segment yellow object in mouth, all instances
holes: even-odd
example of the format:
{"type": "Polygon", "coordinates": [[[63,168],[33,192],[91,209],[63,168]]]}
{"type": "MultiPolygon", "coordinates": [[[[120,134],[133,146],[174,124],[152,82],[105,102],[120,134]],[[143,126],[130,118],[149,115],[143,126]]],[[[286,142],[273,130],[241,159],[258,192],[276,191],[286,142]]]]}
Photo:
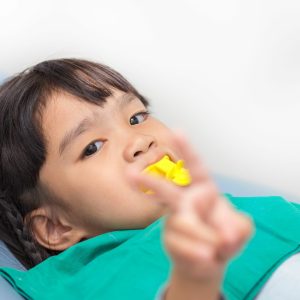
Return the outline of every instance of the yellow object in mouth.
{"type": "MultiPolygon", "coordinates": [[[[171,161],[168,155],[165,155],[162,159],[157,162],[146,167],[144,171],[150,174],[157,175],[165,178],[170,181],[179,186],[186,186],[190,184],[191,182],[191,177],[188,170],[184,167],[184,161],[180,160],[175,163],[171,161]]],[[[154,193],[149,189],[144,192],[148,194],[150,194],[154,193]]]]}

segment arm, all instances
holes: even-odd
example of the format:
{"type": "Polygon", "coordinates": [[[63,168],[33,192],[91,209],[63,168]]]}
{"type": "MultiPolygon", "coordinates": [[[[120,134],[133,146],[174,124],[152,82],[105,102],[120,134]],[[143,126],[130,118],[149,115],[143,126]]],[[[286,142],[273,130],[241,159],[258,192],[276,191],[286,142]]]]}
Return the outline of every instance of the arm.
{"type": "Polygon", "coordinates": [[[165,299],[163,300],[181,300],[185,299],[194,300],[198,300],[202,299],[209,300],[220,300],[220,295],[219,288],[221,283],[221,279],[212,280],[207,282],[200,282],[197,280],[191,280],[186,276],[180,272],[176,272],[176,270],[173,270],[170,280],[168,289],[166,290],[165,299]]]}
{"type": "Polygon", "coordinates": [[[226,199],[220,196],[218,190],[197,156],[183,136],[173,136],[174,147],[186,163],[192,178],[192,183],[186,187],[179,187],[168,181],[144,174],[140,171],[130,174],[136,186],[145,186],[155,192],[151,197],[160,202],[168,208],[163,239],[167,251],[173,262],[173,268],[164,300],[202,300],[220,300],[220,287],[224,269],[228,260],[238,251],[251,234],[251,223],[248,218],[235,210],[226,199]]]}

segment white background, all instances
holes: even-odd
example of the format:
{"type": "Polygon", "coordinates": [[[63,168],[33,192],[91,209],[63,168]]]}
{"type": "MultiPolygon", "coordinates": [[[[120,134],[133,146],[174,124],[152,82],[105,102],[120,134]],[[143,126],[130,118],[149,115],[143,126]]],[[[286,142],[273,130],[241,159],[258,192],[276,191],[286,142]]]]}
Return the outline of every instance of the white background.
{"type": "Polygon", "coordinates": [[[259,184],[300,197],[300,98],[300,1],[253,0],[249,1],[235,0],[183,1],[169,0],[49,1],[34,1],[0,0],[0,72],[10,75],[42,60],[60,57],[78,57],[96,60],[109,65],[123,74],[145,95],[151,100],[154,114],[172,127],[179,127],[186,131],[208,167],[213,172],[259,184]]]}

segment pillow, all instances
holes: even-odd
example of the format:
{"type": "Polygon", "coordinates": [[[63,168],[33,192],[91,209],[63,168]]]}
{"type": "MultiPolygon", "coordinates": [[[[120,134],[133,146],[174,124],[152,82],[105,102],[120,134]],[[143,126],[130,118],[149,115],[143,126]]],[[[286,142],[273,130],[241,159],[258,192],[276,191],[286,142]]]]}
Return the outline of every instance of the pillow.
{"type": "Polygon", "coordinates": [[[4,74],[0,72],[0,85],[5,78],[4,74]]]}
{"type": "MultiPolygon", "coordinates": [[[[3,267],[9,267],[21,270],[26,270],[24,267],[13,255],[2,241],[0,241],[0,266],[3,267]]],[[[18,300],[25,299],[15,291],[12,287],[4,278],[0,276],[0,291],[1,299],[12,300],[18,300]]]]}
{"type": "Polygon", "coordinates": [[[293,202],[300,203],[300,198],[294,195],[289,194],[285,192],[274,189],[257,184],[255,184],[231,177],[214,173],[211,175],[218,187],[221,192],[231,194],[236,197],[243,196],[247,197],[248,196],[281,196],[287,200],[293,202]]]}

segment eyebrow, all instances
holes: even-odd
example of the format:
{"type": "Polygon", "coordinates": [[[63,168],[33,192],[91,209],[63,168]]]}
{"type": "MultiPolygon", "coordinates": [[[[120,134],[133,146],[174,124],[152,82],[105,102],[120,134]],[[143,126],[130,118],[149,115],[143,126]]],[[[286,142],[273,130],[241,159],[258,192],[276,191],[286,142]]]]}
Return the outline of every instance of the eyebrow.
{"type": "MultiPolygon", "coordinates": [[[[85,132],[95,123],[96,119],[99,115],[98,114],[94,112],[91,116],[88,116],[81,120],[78,125],[77,125],[66,133],[62,139],[59,145],[59,155],[61,156],[65,150],[74,140],[85,132]]],[[[134,95],[125,93],[120,99],[120,107],[122,108],[128,104],[130,102],[136,98],[134,95]]]]}
{"type": "Polygon", "coordinates": [[[65,134],[59,145],[59,155],[61,156],[67,147],[78,137],[88,130],[91,126],[91,125],[95,123],[95,114],[92,116],[90,116],[85,118],[76,126],[65,134]]]}

